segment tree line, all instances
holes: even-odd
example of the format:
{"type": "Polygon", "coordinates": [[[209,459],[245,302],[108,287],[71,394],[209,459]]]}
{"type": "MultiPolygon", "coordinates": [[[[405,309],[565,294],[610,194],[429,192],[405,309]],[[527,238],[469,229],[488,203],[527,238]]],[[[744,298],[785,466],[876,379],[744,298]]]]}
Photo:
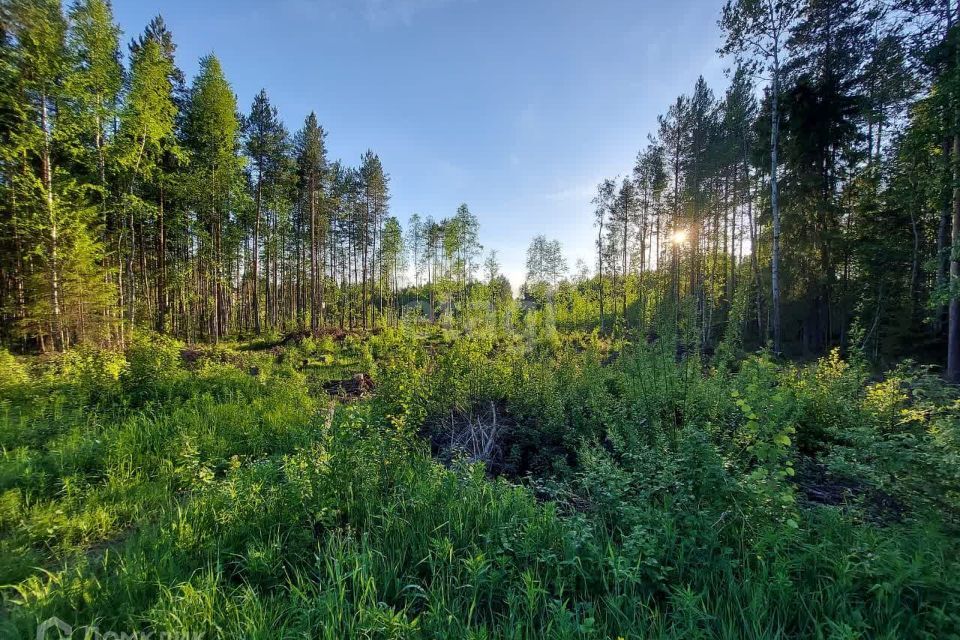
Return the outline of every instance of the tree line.
{"type": "MultiPolygon", "coordinates": [[[[191,340],[217,340],[224,336],[332,324],[367,327],[394,308],[406,256],[400,223],[389,213],[389,177],[376,153],[367,151],[356,167],[328,159],[323,128],[312,112],[293,135],[262,90],[244,114],[216,56],[206,56],[190,86],[176,63],[174,38],[159,16],[123,49],[108,0],[77,0],[65,13],[58,0],[4,0],[0,5],[0,200],[0,314],[3,341],[55,351],[80,342],[124,345],[134,327],[147,327],[191,340]]],[[[449,258],[439,225],[430,221],[425,227],[431,278],[442,258],[449,258]]],[[[475,221],[464,206],[450,225],[475,235],[475,221]]],[[[471,260],[470,251],[459,248],[458,260],[471,260]]]]}
{"type": "MultiPolygon", "coordinates": [[[[292,135],[263,90],[243,113],[217,58],[207,55],[190,84],[176,64],[174,38],[160,16],[123,48],[108,0],[78,0],[65,11],[57,0],[2,0],[0,12],[0,340],[26,348],[57,350],[82,342],[123,345],[138,326],[196,341],[333,325],[364,328],[399,320],[404,313],[464,318],[470,308],[508,305],[513,294],[493,250],[483,255],[477,218],[465,204],[447,218],[411,215],[405,227],[390,212],[390,179],[377,154],[367,151],[355,166],[327,158],[325,131],[312,112],[292,135]]],[[[918,355],[940,360],[947,350],[950,378],[960,378],[960,255],[952,248],[960,239],[960,3],[939,0],[729,0],[719,17],[730,82],[717,92],[702,79],[665,109],[630,169],[601,183],[593,200],[595,265],[578,264],[571,275],[559,243],[538,235],[530,245],[521,297],[554,307],[557,320],[585,330],[649,332],[654,325],[672,322],[708,349],[726,335],[785,354],[819,353],[833,347],[858,348],[877,356],[918,355]]]]}
{"type": "Polygon", "coordinates": [[[687,313],[703,346],[711,345],[734,322],[742,327],[743,338],[770,344],[775,352],[818,353],[834,346],[862,348],[875,355],[941,354],[949,341],[950,378],[960,377],[960,308],[957,293],[960,257],[953,247],[960,239],[960,145],[958,80],[960,3],[929,0],[729,0],[719,19],[725,42],[719,53],[730,61],[730,83],[719,96],[701,79],[665,111],[630,173],[598,184],[595,204],[597,283],[601,326],[647,326],[658,313],[687,313]]]}

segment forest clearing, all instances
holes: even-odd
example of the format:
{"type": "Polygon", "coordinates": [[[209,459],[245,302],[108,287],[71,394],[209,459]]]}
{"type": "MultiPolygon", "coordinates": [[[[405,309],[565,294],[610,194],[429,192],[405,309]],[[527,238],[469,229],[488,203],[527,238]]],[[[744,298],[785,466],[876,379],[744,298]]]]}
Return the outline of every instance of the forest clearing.
{"type": "Polygon", "coordinates": [[[333,639],[960,638],[960,3],[938,0],[525,1],[395,0],[188,1],[156,0],[0,0],[0,638],[98,640],[333,639]]]}
{"type": "Polygon", "coordinates": [[[427,327],[301,339],[280,348],[236,343],[190,350],[170,338],[139,337],[124,354],[77,350],[25,367],[10,359],[3,363],[1,575],[6,587],[6,637],[29,637],[39,621],[56,615],[77,627],[212,637],[683,637],[948,637],[958,629],[958,393],[921,367],[902,366],[878,378],[860,361],[829,356],[802,367],[779,363],[766,354],[704,362],[697,353],[677,360],[675,344],[601,340],[584,334],[553,335],[531,320],[527,334],[461,333],[427,327]],[[375,387],[333,392],[328,381],[353,380],[356,373],[370,374],[375,387]],[[467,447],[467,429],[486,446],[467,447]]]}

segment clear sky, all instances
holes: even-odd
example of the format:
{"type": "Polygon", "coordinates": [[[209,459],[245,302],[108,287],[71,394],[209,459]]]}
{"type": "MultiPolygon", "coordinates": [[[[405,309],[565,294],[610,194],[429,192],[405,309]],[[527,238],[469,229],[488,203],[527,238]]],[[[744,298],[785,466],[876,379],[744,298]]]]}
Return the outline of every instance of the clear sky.
{"type": "Polygon", "coordinates": [[[720,0],[185,0],[113,0],[125,42],[140,32],[152,16],[162,13],[178,44],[177,61],[189,78],[196,72],[199,56],[213,52],[220,58],[244,113],[258,90],[264,87],[292,133],[312,109],[328,133],[328,156],[355,164],[368,147],[378,153],[391,177],[391,213],[404,223],[413,211],[439,218],[451,215],[465,201],[481,222],[481,243],[498,251],[504,270],[516,287],[523,279],[526,246],[538,232],[562,241],[571,269],[579,257],[592,266],[593,219],[590,201],[599,180],[628,172],[657,119],[677,95],[690,92],[701,74],[718,95],[726,85],[723,70],[729,63],[718,58],[720,0]]]}

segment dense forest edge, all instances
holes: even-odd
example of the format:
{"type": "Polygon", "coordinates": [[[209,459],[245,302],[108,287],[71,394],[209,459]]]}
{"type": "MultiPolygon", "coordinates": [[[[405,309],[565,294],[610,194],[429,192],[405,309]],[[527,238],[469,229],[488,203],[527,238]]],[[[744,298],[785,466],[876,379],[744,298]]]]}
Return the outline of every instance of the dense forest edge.
{"type": "Polygon", "coordinates": [[[717,94],[702,78],[667,107],[625,174],[603,180],[583,210],[595,233],[593,264],[570,264],[559,241],[542,234],[530,240],[523,283],[506,279],[497,252],[481,246],[481,219],[464,203],[446,218],[412,212],[404,224],[390,209],[390,175],[372,149],[354,165],[327,157],[325,130],[313,112],[292,135],[264,89],[243,112],[215,54],[204,57],[190,82],[177,66],[175,37],[159,15],[124,47],[108,0],[0,0],[0,637],[31,638],[55,615],[61,637],[200,638],[715,638],[948,638],[960,635],[960,243],[960,6],[928,0],[730,0],[718,17],[730,84],[717,94]]]}

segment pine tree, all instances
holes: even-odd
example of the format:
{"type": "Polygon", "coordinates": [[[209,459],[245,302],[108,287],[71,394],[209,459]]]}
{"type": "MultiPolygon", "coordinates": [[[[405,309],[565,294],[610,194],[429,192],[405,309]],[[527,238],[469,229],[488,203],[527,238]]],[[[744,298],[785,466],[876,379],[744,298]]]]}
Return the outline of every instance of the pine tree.
{"type": "MultiPolygon", "coordinates": [[[[165,227],[161,196],[165,157],[169,154],[180,155],[175,133],[175,122],[178,112],[173,99],[170,77],[172,64],[155,41],[149,40],[132,54],[130,82],[125,104],[120,116],[116,163],[121,175],[122,201],[123,213],[121,234],[126,236],[128,242],[122,248],[126,257],[126,296],[128,303],[128,320],[132,326],[136,322],[137,280],[134,276],[137,251],[143,252],[145,223],[156,221],[157,237],[156,245],[162,264],[165,256],[165,227]]],[[[158,269],[156,325],[163,329],[166,314],[164,264],[158,269]]],[[[145,281],[147,274],[140,274],[145,281]]]]}
{"type": "Polygon", "coordinates": [[[605,300],[603,281],[605,250],[604,239],[604,227],[609,218],[614,203],[616,186],[614,180],[606,179],[597,186],[597,195],[593,198],[595,223],[598,229],[598,234],[595,246],[597,250],[599,308],[600,333],[605,332],[604,298],[605,300]]]}
{"type": "MultiPolygon", "coordinates": [[[[762,341],[766,340],[764,322],[763,289],[758,257],[760,242],[754,208],[752,166],[752,157],[756,143],[754,124],[758,116],[753,84],[744,65],[738,65],[725,96],[723,106],[724,122],[723,126],[730,149],[735,197],[735,206],[741,216],[745,214],[750,251],[749,258],[754,290],[757,336],[762,341]]],[[[731,281],[734,277],[736,261],[732,260],[731,281]]]]}
{"type": "Polygon", "coordinates": [[[398,326],[400,313],[398,299],[399,285],[401,274],[405,268],[405,252],[403,232],[399,221],[394,217],[388,217],[383,228],[381,258],[383,264],[382,277],[387,282],[394,314],[394,321],[398,326]]]}
{"type": "Polygon", "coordinates": [[[320,262],[320,246],[323,227],[320,217],[323,194],[323,183],[327,169],[325,142],[325,133],[318,123],[315,114],[311,111],[297,137],[296,142],[301,191],[308,222],[310,245],[310,272],[309,285],[310,327],[315,330],[320,326],[322,318],[322,302],[323,294],[321,290],[322,274],[323,268],[320,262]]]}
{"type": "Polygon", "coordinates": [[[72,111],[77,129],[77,136],[85,142],[87,153],[78,159],[82,166],[89,167],[96,178],[89,181],[99,185],[103,203],[107,198],[107,159],[110,152],[109,128],[117,114],[121,89],[124,77],[120,58],[119,43],[120,28],[114,23],[111,5],[105,0],[79,0],[72,5],[69,15],[68,47],[72,58],[72,69],[68,76],[70,94],[76,98],[72,111]]]}
{"type": "Polygon", "coordinates": [[[190,194],[199,218],[200,253],[198,257],[197,276],[199,280],[198,294],[203,302],[201,306],[201,323],[205,333],[215,343],[226,332],[227,320],[223,241],[224,225],[230,221],[232,198],[239,184],[240,166],[238,153],[240,125],[237,116],[237,102],[217,58],[210,55],[201,59],[200,70],[191,88],[184,126],[185,139],[191,155],[190,194]]]}
{"type": "Polygon", "coordinates": [[[32,289],[47,292],[32,303],[32,331],[45,347],[44,334],[51,336],[53,349],[63,349],[68,343],[62,308],[62,258],[65,240],[63,235],[71,206],[64,198],[70,177],[58,171],[57,160],[65,155],[63,150],[76,142],[60,126],[60,112],[57,106],[65,99],[64,81],[68,71],[65,42],[67,26],[58,1],[52,0],[36,1],[18,0],[8,5],[7,28],[16,45],[15,69],[25,103],[25,117],[18,137],[26,162],[21,166],[27,177],[23,184],[28,187],[24,204],[30,213],[27,224],[38,231],[37,251],[43,266],[43,275],[32,289]]]}
{"type": "Polygon", "coordinates": [[[647,292],[649,285],[646,272],[660,266],[661,216],[662,211],[661,200],[667,181],[663,146],[651,139],[646,148],[639,153],[633,171],[633,180],[638,194],[640,211],[639,220],[639,249],[638,253],[640,277],[638,286],[640,295],[641,327],[646,324],[647,292]]]}
{"type": "Polygon", "coordinates": [[[780,276],[781,232],[781,219],[778,187],[780,110],[779,105],[782,88],[782,64],[789,33],[796,23],[801,5],[790,0],[728,0],[724,7],[720,23],[725,35],[726,41],[720,52],[735,55],[752,61],[754,68],[762,66],[769,72],[770,84],[770,196],[772,227],[771,272],[771,303],[774,353],[782,353],[781,290],[780,276]]]}
{"type": "Polygon", "coordinates": [[[260,237],[261,220],[263,215],[265,182],[276,178],[284,168],[287,135],[276,109],[270,103],[265,90],[261,90],[254,100],[250,113],[245,122],[245,149],[250,161],[250,178],[255,194],[255,212],[252,234],[252,313],[255,333],[261,334],[261,317],[259,287],[260,237]]]}
{"type": "Polygon", "coordinates": [[[375,271],[374,267],[377,260],[377,242],[383,222],[388,212],[389,193],[388,189],[389,177],[385,174],[379,157],[369,149],[362,156],[359,171],[361,182],[362,206],[362,218],[358,240],[362,255],[361,279],[361,322],[364,329],[368,327],[368,313],[374,288],[373,277],[375,271]]]}

